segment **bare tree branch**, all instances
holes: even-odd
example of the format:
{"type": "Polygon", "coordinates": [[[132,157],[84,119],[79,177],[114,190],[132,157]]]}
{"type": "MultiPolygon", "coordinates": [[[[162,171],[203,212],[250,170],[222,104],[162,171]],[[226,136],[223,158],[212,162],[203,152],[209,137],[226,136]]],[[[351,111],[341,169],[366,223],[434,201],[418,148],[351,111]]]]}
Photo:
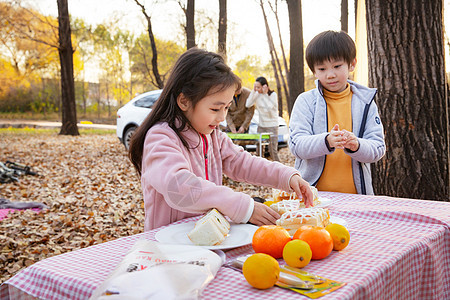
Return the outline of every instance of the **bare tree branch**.
{"type": "MultiPolygon", "coordinates": [[[[289,70],[283,44],[283,40],[282,39],[280,25],[278,11],[278,0],[275,0],[275,9],[270,1],[269,0],[268,3],[271,9],[275,16],[277,22],[277,26],[279,37],[281,50],[283,58],[285,73],[288,78],[289,74],[289,70]]],[[[281,67],[278,58],[277,60],[279,69],[280,69],[281,76],[285,92],[286,99],[289,99],[289,93],[288,84],[287,84],[281,67]]]]}
{"type": "Polygon", "coordinates": [[[283,107],[282,96],[282,90],[280,80],[280,76],[282,76],[282,74],[279,75],[279,69],[281,74],[282,72],[281,68],[275,48],[272,36],[268,22],[266,13],[265,12],[263,0],[260,0],[260,6],[262,10],[265,24],[267,38],[268,40],[269,48],[271,57],[271,61],[274,71],[274,73],[276,81],[277,88],[278,104],[279,115],[282,116],[283,107]]]}
{"type": "Polygon", "coordinates": [[[147,21],[148,31],[150,41],[153,55],[152,58],[152,69],[155,79],[157,83],[155,86],[159,88],[163,88],[164,86],[164,82],[163,82],[159,73],[157,60],[158,58],[156,44],[152,29],[151,17],[147,14],[146,10],[143,4],[142,4],[137,0],[135,0],[136,4],[141,8],[141,10],[147,21]]]}

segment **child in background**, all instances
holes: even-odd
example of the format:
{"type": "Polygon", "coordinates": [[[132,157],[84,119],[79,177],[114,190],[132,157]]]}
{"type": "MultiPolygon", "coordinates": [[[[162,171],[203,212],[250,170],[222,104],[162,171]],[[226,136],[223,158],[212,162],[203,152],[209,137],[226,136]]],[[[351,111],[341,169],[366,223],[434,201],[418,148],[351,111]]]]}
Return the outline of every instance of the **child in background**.
{"type": "Polygon", "coordinates": [[[293,191],[304,197],[310,206],[313,202],[313,197],[308,184],[295,169],[252,155],[233,143],[231,139],[219,129],[219,125],[225,118],[235,92],[241,88],[240,80],[224,62],[222,57],[217,54],[194,48],[183,53],[175,64],[166,84],[151,113],[139,127],[132,137],[129,153],[130,159],[140,175],[144,199],[145,217],[144,231],[173,223],[178,220],[207,212],[210,208],[215,208],[235,222],[240,223],[250,222],[257,225],[273,224],[280,216],[266,205],[256,202],[248,195],[235,191],[222,185],[223,172],[233,180],[293,191]]]}
{"type": "MultiPolygon", "coordinates": [[[[255,80],[254,87],[249,96],[246,103],[246,107],[252,107],[254,105],[259,114],[259,122],[257,132],[260,133],[270,133],[269,144],[269,151],[271,158],[275,161],[279,161],[278,152],[278,102],[277,95],[274,91],[270,89],[266,78],[261,76],[255,80]]],[[[257,146],[257,155],[259,155],[259,149],[257,146]]]]}
{"type": "Polygon", "coordinates": [[[325,31],[313,38],[306,49],[305,56],[309,67],[317,79],[315,89],[300,94],[295,103],[291,114],[289,146],[291,151],[296,157],[295,167],[311,185],[316,186],[319,191],[328,191],[348,193],[373,194],[370,164],[382,158],[385,153],[385,146],[383,128],[375,101],[376,89],[365,87],[347,79],[349,73],[354,70],[356,63],[356,47],[350,36],[344,32],[325,31]]]}

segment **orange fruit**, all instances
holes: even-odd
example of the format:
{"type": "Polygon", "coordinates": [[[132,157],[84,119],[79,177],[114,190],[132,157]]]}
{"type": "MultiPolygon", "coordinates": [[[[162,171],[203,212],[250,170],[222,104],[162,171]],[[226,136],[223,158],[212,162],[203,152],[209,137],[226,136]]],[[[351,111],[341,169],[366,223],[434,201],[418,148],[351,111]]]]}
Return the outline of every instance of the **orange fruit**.
{"type": "Polygon", "coordinates": [[[263,225],[256,230],[253,236],[252,241],[252,247],[256,253],[264,253],[269,255],[275,258],[281,258],[283,255],[283,249],[287,242],[291,241],[291,238],[287,230],[281,226],[273,225],[263,225]]]}
{"type": "Polygon", "coordinates": [[[244,263],[242,268],[243,274],[248,283],[254,287],[260,289],[267,289],[274,286],[277,281],[279,277],[280,269],[278,261],[272,257],[266,254],[262,253],[256,253],[247,258],[244,263]]]}
{"type": "Polygon", "coordinates": [[[304,230],[309,229],[313,227],[312,225],[304,225],[300,227],[296,230],[296,231],[293,236],[293,239],[298,239],[299,236],[304,230]]]}
{"type": "Polygon", "coordinates": [[[333,250],[338,250],[338,251],[342,250],[348,246],[350,239],[350,234],[346,227],[342,225],[334,223],[332,223],[328,225],[325,228],[330,234],[332,238],[333,242],[333,250]]]}
{"type": "Polygon", "coordinates": [[[312,259],[322,259],[328,256],[331,252],[333,248],[333,241],[329,232],[325,228],[321,227],[313,227],[307,228],[302,230],[298,236],[298,239],[302,240],[308,243],[311,249],[312,253],[312,259]]]}
{"type": "Polygon", "coordinates": [[[302,268],[309,264],[312,257],[312,252],[309,244],[304,241],[299,239],[294,239],[296,240],[289,241],[285,246],[283,250],[283,258],[287,265],[296,268],[302,268]]]}

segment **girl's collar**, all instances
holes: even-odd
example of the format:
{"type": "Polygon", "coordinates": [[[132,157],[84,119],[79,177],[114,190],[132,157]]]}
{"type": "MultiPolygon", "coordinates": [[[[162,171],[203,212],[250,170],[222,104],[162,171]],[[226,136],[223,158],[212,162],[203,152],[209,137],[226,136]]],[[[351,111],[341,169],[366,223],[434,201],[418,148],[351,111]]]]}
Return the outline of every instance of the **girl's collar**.
{"type": "MultiPolygon", "coordinates": [[[[185,138],[189,145],[196,147],[197,145],[201,145],[201,134],[199,133],[188,124],[186,124],[185,128],[184,128],[180,130],[181,135],[185,138]]],[[[181,123],[180,119],[175,121],[176,125],[179,126],[181,123]]],[[[211,134],[206,134],[208,135],[205,135],[208,140],[210,140],[210,138],[211,134]]]]}

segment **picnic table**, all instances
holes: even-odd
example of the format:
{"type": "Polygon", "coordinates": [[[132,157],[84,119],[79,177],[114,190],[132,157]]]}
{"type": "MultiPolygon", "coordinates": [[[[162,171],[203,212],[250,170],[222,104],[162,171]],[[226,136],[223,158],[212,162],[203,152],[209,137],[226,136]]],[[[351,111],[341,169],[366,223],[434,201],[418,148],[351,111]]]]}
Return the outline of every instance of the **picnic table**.
{"type": "Polygon", "coordinates": [[[238,141],[254,143],[256,147],[259,147],[259,155],[263,157],[263,152],[262,150],[263,146],[268,145],[270,137],[270,133],[259,133],[255,134],[243,133],[235,133],[227,132],[228,137],[229,137],[234,141],[238,141]]]}
{"type": "MultiPolygon", "coordinates": [[[[325,259],[313,261],[303,269],[323,277],[346,283],[346,285],[319,299],[449,299],[450,283],[450,203],[446,202],[375,196],[319,192],[320,196],[331,200],[328,207],[330,214],[346,221],[351,237],[349,246],[341,251],[334,251],[325,259]]],[[[155,240],[155,234],[165,228],[179,224],[197,221],[198,217],[192,217],[143,233],[118,239],[45,259],[24,269],[0,286],[0,299],[87,299],[121,261],[127,252],[138,239],[155,240]]],[[[226,267],[221,267],[213,280],[204,290],[202,299],[309,299],[304,296],[287,289],[275,287],[265,290],[259,290],[251,287],[240,272],[226,267]]],[[[242,255],[253,253],[251,245],[246,245],[224,251],[228,262],[242,255]]]]}

